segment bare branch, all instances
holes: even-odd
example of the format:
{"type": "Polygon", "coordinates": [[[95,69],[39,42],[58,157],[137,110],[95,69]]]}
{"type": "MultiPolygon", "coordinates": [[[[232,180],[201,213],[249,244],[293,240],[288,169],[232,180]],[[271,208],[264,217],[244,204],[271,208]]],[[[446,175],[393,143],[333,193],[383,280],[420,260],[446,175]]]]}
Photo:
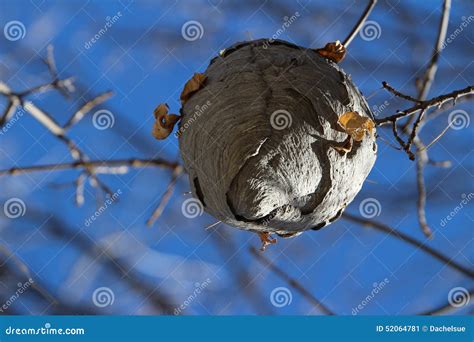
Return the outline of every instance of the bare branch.
{"type": "Polygon", "coordinates": [[[392,131],[393,133],[395,138],[400,145],[403,149],[408,155],[411,161],[415,159],[415,155],[410,151],[409,145],[405,143],[398,133],[397,125],[395,121],[393,121],[392,124],[392,131]]]}
{"type": "Polygon", "coordinates": [[[414,140],[417,136],[417,130],[424,116],[425,110],[426,109],[422,109],[418,115],[416,120],[413,126],[412,131],[408,140],[405,151],[408,153],[410,159],[414,161],[415,157],[411,152],[410,149],[412,144],[414,140]]]}
{"type": "Polygon", "coordinates": [[[58,74],[54,57],[54,49],[53,45],[48,45],[47,48],[47,57],[45,60],[45,62],[47,66],[51,76],[53,80],[56,80],[58,74]]]}
{"type": "Polygon", "coordinates": [[[39,122],[50,131],[50,133],[56,136],[63,136],[65,132],[63,128],[48,114],[38,107],[31,102],[27,101],[23,103],[23,108],[27,111],[39,122]]]}
{"type": "Polygon", "coordinates": [[[420,89],[418,96],[418,100],[424,100],[428,94],[435,77],[437,70],[437,64],[440,54],[442,50],[445,39],[449,21],[451,2],[451,0],[445,0],[443,7],[443,12],[439,27],[438,35],[434,49],[430,60],[429,65],[426,70],[421,84],[420,89]]]}
{"type": "Polygon", "coordinates": [[[334,315],[334,313],[328,308],[301,284],[296,280],[288,275],[281,269],[275,265],[260,252],[255,249],[253,246],[248,249],[252,256],[265,266],[271,271],[284,280],[293,288],[297,291],[304,297],[314,306],[319,310],[321,310],[324,314],[329,315],[334,315]]]}
{"type": "MultiPolygon", "coordinates": [[[[430,315],[445,315],[460,309],[460,306],[456,307],[452,305],[448,302],[448,303],[442,305],[435,308],[431,310],[420,313],[417,315],[425,315],[423,316],[430,315]]],[[[468,298],[474,298],[474,290],[470,290],[468,294],[468,298]]]]}
{"type": "Polygon", "coordinates": [[[113,92],[109,91],[99,95],[85,103],[80,109],[73,114],[64,126],[64,129],[67,130],[78,122],[90,111],[95,107],[101,104],[111,97],[112,95],[113,97],[113,92]]]}
{"type": "Polygon", "coordinates": [[[85,173],[81,171],[81,173],[78,177],[75,183],[76,188],[76,192],[75,201],[77,206],[79,206],[83,205],[85,200],[84,193],[84,188],[85,188],[84,184],[87,177],[85,173]]]}
{"type": "Polygon", "coordinates": [[[160,200],[158,205],[146,223],[150,227],[162,214],[174,191],[175,186],[177,181],[179,177],[182,173],[184,169],[180,166],[177,166],[174,170],[170,181],[168,185],[167,189],[160,200]]]}
{"type": "Polygon", "coordinates": [[[382,83],[383,88],[384,88],[397,97],[399,97],[412,102],[418,103],[418,104],[422,102],[422,101],[416,99],[408,95],[402,93],[395,89],[386,82],[384,80],[382,83]]]}
{"type": "Polygon", "coordinates": [[[66,163],[51,164],[14,168],[0,170],[0,176],[9,175],[17,175],[25,173],[48,171],[54,171],[71,169],[96,168],[112,168],[123,167],[125,168],[130,167],[134,168],[157,167],[172,169],[179,167],[178,163],[173,163],[160,158],[154,159],[131,159],[103,160],[93,160],[89,161],[79,160],[74,162],[66,163]]]}
{"type": "Polygon", "coordinates": [[[40,285],[37,280],[37,277],[33,276],[33,275],[27,265],[4,244],[0,244],[0,253],[4,255],[5,257],[4,261],[0,263],[3,268],[10,259],[16,266],[15,270],[16,269],[26,278],[34,281],[30,284],[35,291],[42,297],[54,305],[58,304],[60,302],[56,298],[40,285]]]}
{"type": "Polygon", "coordinates": [[[359,20],[356,24],[352,30],[343,42],[343,45],[346,49],[358,33],[362,27],[368,17],[375,6],[377,2],[377,0],[370,0],[365,10],[359,20]]]}
{"type": "Polygon", "coordinates": [[[259,284],[259,278],[254,275],[248,265],[246,257],[242,251],[245,247],[241,244],[237,245],[234,241],[233,236],[227,230],[223,229],[217,233],[214,231],[208,234],[217,248],[217,250],[222,260],[225,260],[225,265],[231,270],[230,275],[232,276],[234,284],[239,286],[239,294],[244,295],[245,300],[252,306],[257,314],[264,315],[270,315],[274,314],[272,307],[269,302],[261,292],[259,284]]]}
{"type": "Polygon", "coordinates": [[[428,160],[428,156],[423,144],[417,137],[414,142],[417,147],[417,155],[418,157],[416,161],[416,174],[418,193],[417,206],[418,220],[423,233],[427,238],[432,238],[432,231],[427,222],[425,209],[426,203],[426,188],[424,178],[424,167],[428,160]]]}
{"type": "Polygon", "coordinates": [[[37,94],[46,92],[52,90],[57,90],[61,92],[65,97],[69,96],[68,92],[73,92],[74,90],[73,77],[72,77],[61,80],[54,80],[50,82],[36,86],[32,88],[16,93],[14,94],[22,98],[35,93],[37,94]]]}
{"type": "MultiPolygon", "coordinates": [[[[420,149],[420,152],[426,150],[427,150],[439,140],[441,139],[443,135],[447,132],[454,122],[452,122],[448,124],[446,128],[444,128],[442,132],[435,137],[429,144],[425,146],[420,149]]],[[[431,159],[430,161],[429,159],[427,163],[437,166],[440,166],[435,164],[437,163],[432,163],[431,159]]]]}
{"type": "Polygon", "coordinates": [[[474,94],[474,86],[468,86],[468,87],[450,92],[451,93],[441,95],[425,101],[420,102],[420,103],[402,111],[390,116],[383,118],[379,119],[375,119],[375,123],[379,126],[385,125],[398,120],[402,118],[410,116],[416,113],[421,110],[426,110],[432,107],[438,106],[442,106],[445,102],[453,100],[453,101],[464,96],[470,95],[474,94]]]}
{"type": "Polygon", "coordinates": [[[431,256],[440,261],[444,264],[462,273],[466,276],[474,279],[474,270],[471,270],[459,264],[450,258],[430,247],[425,245],[425,242],[421,242],[401,232],[394,229],[389,226],[377,221],[362,218],[348,213],[343,213],[342,218],[359,224],[363,226],[372,228],[394,237],[419,249],[431,256]]]}
{"type": "Polygon", "coordinates": [[[452,162],[450,160],[438,161],[430,159],[428,160],[428,164],[432,165],[432,166],[444,168],[448,168],[452,166],[452,162]]]}
{"type": "Polygon", "coordinates": [[[19,104],[19,102],[18,98],[14,97],[10,98],[9,99],[7,105],[1,117],[0,118],[0,128],[4,126],[11,118],[15,112],[19,104]]]}

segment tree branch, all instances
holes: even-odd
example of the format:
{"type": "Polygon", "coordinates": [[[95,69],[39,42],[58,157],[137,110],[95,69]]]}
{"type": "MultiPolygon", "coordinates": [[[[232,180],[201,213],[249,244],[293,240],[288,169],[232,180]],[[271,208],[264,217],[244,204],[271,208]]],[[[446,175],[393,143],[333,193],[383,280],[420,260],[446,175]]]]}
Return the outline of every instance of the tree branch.
{"type": "Polygon", "coordinates": [[[301,284],[296,280],[288,275],[281,269],[275,265],[260,252],[253,247],[249,247],[249,251],[253,257],[275,274],[287,282],[287,284],[296,290],[316,308],[320,310],[327,315],[334,315],[334,313],[321,302],[310,292],[301,284]]]}
{"type": "Polygon", "coordinates": [[[347,48],[352,41],[360,30],[368,17],[375,6],[377,2],[377,0],[370,0],[365,10],[359,20],[346,38],[342,43],[345,48],[347,48]]]}
{"type": "Polygon", "coordinates": [[[49,164],[16,168],[12,168],[0,170],[0,176],[9,175],[17,175],[27,173],[47,171],[53,171],[73,169],[91,168],[89,169],[101,168],[101,173],[106,173],[107,169],[120,168],[125,168],[124,171],[129,167],[135,168],[156,167],[171,169],[173,170],[179,167],[179,164],[170,162],[160,158],[154,159],[137,159],[133,158],[131,159],[103,160],[92,160],[88,161],[80,160],[68,163],[49,164]]]}
{"type": "Polygon", "coordinates": [[[172,177],[164,194],[160,200],[158,205],[146,223],[150,227],[162,214],[174,191],[175,186],[179,177],[183,173],[183,168],[180,166],[176,166],[173,172],[172,177]]]}
{"type": "Polygon", "coordinates": [[[451,4],[451,0],[445,0],[443,7],[443,12],[441,20],[439,26],[438,34],[434,49],[428,66],[425,72],[420,88],[418,95],[418,100],[424,100],[428,94],[435,77],[437,70],[437,64],[443,45],[446,35],[449,22],[450,10],[451,4]]]}
{"type": "Polygon", "coordinates": [[[465,88],[453,91],[447,94],[440,95],[425,101],[421,101],[420,103],[402,111],[390,116],[384,118],[378,119],[374,119],[377,126],[382,126],[412,115],[416,113],[421,110],[426,110],[433,107],[438,106],[442,106],[446,102],[451,100],[455,101],[459,98],[465,96],[474,94],[474,86],[470,85],[465,88]]]}
{"type": "Polygon", "coordinates": [[[428,246],[426,246],[424,242],[421,242],[380,222],[375,221],[362,218],[348,213],[343,213],[342,218],[356,223],[366,227],[369,227],[387,234],[394,237],[419,249],[450,267],[462,273],[466,276],[470,278],[474,279],[474,270],[471,270],[457,263],[448,257],[428,246]]]}
{"type": "MultiPolygon", "coordinates": [[[[452,306],[450,303],[446,303],[431,310],[425,311],[421,313],[417,314],[420,315],[444,315],[461,308],[452,306]]],[[[474,298],[474,290],[470,290],[472,291],[469,291],[468,298],[474,298]]]]}

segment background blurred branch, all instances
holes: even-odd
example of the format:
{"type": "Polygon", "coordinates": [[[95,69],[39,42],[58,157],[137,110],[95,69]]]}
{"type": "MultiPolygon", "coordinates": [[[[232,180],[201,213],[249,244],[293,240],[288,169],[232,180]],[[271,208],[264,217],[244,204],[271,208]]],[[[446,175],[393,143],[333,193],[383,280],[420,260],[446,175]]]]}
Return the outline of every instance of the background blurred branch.
{"type": "Polygon", "coordinates": [[[341,218],[357,223],[363,226],[373,228],[381,232],[388,234],[421,250],[431,256],[437,259],[447,266],[448,266],[462,273],[466,276],[474,279],[474,270],[471,270],[455,262],[455,261],[423,243],[410,236],[396,230],[385,224],[373,220],[355,216],[345,212],[341,218]]]}
{"type": "Polygon", "coordinates": [[[308,290],[300,283],[274,264],[267,258],[263,254],[262,252],[257,251],[254,247],[250,247],[249,251],[253,257],[261,263],[273,273],[285,281],[290,286],[300,293],[305,299],[317,309],[321,311],[324,315],[334,315],[334,313],[325,305],[319,300],[308,290]]]}

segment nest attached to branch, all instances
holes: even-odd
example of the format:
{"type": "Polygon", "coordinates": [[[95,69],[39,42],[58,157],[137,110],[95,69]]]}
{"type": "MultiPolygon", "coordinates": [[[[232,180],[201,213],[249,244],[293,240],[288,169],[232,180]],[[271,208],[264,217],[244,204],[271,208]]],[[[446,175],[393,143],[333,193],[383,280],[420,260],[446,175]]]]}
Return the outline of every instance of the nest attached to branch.
{"type": "Polygon", "coordinates": [[[185,169],[188,173],[193,195],[200,200],[206,211],[226,224],[260,233],[276,233],[281,236],[292,236],[309,229],[317,230],[336,220],[360,190],[376,159],[376,145],[370,111],[364,98],[350,79],[335,63],[314,50],[301,47],[282,41],[255,40],[237,44],[221,52],[219,56],[213,59],[204,74],[196,74],[186,87],[192,87],[182,97],[181,119],[178,132],[180,149],[185,169]]]}

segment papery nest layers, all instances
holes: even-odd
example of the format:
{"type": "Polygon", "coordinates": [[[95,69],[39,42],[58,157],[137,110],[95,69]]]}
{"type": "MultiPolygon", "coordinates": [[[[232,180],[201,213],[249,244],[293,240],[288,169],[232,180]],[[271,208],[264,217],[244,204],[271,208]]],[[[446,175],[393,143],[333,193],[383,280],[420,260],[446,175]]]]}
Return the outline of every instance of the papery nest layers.
{"type": "Polygon", "coordinates": [[[376,159],[375,129],[367,103],[350,79],[328,56],[314,50],[304,48],[282,41],[257,40],[236,44],[213,59],[205,72],[190,82],[199,83],[190,94],[185,94],[178,133],[180,149],[185,169],[188,173],[193,195],[200,200],[205,210],[218,219],[230,225],[260,233],[276,233],[282,236],[291,236],[308,229],[319,229],[336,220],[360,190],[376,159]]]}

